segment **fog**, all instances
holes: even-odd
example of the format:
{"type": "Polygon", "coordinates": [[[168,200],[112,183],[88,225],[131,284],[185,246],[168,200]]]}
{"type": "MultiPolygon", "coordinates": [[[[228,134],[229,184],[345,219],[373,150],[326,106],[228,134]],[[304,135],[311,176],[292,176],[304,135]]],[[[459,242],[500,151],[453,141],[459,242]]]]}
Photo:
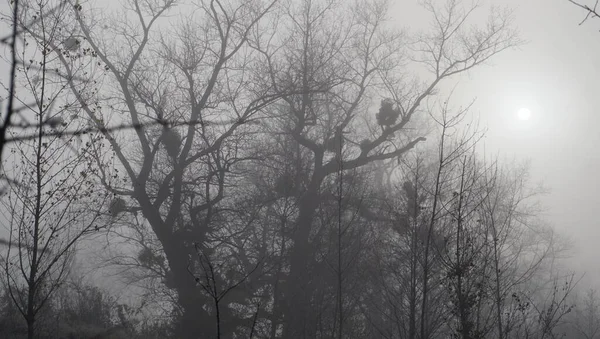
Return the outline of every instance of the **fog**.
{"type": "Polygon", "coordinates": [[[550,191],[542,199],[547,220],[564,234],[574,241],[572,266],[580,272],[587,272],[587,277],[598,282],[600,269],[596,260],[600,254],[596,241],[600,236],[600,230],[595,211],[600,204],[600,180],[596,174],[600,166],[600,153],[596,150],[600,142],[600,134],[596,131],[600,118],[594,98],[598,92],[598,84],[595,80],[599,70],[597,63],[600,56],[600,46],[592,42],[597,38],[599,23],[591,21],[578,25],[585,17],[580,9],[565,1],[500,1],[496,4],[507,4],[514,9],[519,29],[527,42],[518,49],[498,56],[492,63],[493,67],[487,67],[465,79],[462,92],[466,98],[477,97],[475,107],[488,129],[485,145],[490,153],[496,152],[508,158],[514,157],[531,160],[532,178],[543,183],[550,191]],[[532,109],[532,118],[524,126],[514,116],[522,106],[532,109]]]}
{"type": "Polygon", "coordinates": [[[600,138],[597,105],[600,50],[600,20],[593,0],[486,0],[475,3],[468,0],[387,1],[383,0],[112,0],[108,1],[20,0],[0,3],[1,160],[0,233],[0,338],[462,338],[600,338],[600,227],[596,209],[600,207],[600,138]]]}

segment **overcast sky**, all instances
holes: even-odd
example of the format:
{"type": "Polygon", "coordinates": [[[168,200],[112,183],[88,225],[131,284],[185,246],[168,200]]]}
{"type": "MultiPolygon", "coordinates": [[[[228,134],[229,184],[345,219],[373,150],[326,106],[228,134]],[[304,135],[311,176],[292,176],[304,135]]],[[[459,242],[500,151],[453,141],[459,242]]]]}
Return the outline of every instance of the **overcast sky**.
{"type": "Polygon", "coordinates": [[[590,21],[582,26],[578,25],[585,13],[563,0],[525,0],[512,2],[516,5],[516,20],[524,38],[530,41],[519,50],[500,55],[493,66],[479,71],[467,85],[478,99],[476,107],[488,123],[489,133],[486,142],[488,149],[495,149],[503,153],[531,159],[533,178],[544,182],[552,191],[544,200],[548,220],[559,230],[571,237],[575,242],[575,264],[588,272],[588,277],[600,283],[600,222],[598,216],[600,208],[600,83],[600,20],[590,21]],[[532,109],[533,116],[524,128],[518,125],[515,113],[521,106],[532,109]]]}
{"type": "MultiPolygon", "coordinates": [[[[486,153],[497,154],[507,159],[531,160],[531,174],[534,181],[541,181],[552,191],[542,199],[546,220],[574,241],[573,258],[573,269],[588,271],[587,277],[600,283],[600,179],[600,18],[578,26],[586,13],[564,0],[495,0],[486,2],[514,9],[515,22],[527,43],[516,50],[505,52],[493,59],[490,65],[478,69],[460,81],[460,98],[455,98],[456,103],[476,98],[473,110],[481,115],[482,122],[488,129],[485,145],[486,153]],[[532,110],[532,118],[525,122],[517,119],[516,114],[521,107],[532,110]]],[[[394,10],[400,21],[412,26],[420,24],[411,11],[406,10],[405,1],[398,1],[394,10]]],[[[484,9],[476,15],[485,15],[484,9]]],[[[595,1],[587,0],[590,5],[595,1]]]]}

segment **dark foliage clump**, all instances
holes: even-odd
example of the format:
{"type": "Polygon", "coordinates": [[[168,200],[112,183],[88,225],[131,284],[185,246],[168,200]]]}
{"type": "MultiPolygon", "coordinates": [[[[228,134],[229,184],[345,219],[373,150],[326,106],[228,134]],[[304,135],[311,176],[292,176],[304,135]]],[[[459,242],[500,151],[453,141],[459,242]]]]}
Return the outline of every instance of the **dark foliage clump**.
{"type": "Polygon", "coordinates": [[[400,114],[400,110],[394,109],[394,105],[392,100],[388,99],[381,100],[381,105],[379,111],[376,115],[377,122],[380,126],[387,127],[391,126],[395,124],[400,114]]]}

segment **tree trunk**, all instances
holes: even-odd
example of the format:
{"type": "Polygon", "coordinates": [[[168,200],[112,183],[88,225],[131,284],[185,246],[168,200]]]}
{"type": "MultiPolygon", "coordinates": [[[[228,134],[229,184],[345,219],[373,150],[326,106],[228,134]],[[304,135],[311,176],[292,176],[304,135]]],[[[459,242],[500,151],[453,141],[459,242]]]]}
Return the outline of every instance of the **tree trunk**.
{"type": "Polygon", "coordinates": [[[315,212],[319,205],[319,189],[321,180],[315,183],[314,177],[308,191],[301,197],[299,207],[299,215],[297,220],[296,229],[293,235],[294,244],[291,250],[290,263],[290,272],[287,284],[287,301],[284,314],[284,338],[296,339],[297,338],[312,338],[316,335],[313,324],[309,323],[311,312],[310,307],[313,294],[310,279],[311,275],[310,272],[313,255],[309,241],[309,237],[315,212]]]}
{"type": "Polygon", "coordinates": [[[30,339],[34,339],[34,328],[35,320],[33,316],[28,314],[27,317],[27,334],[28,332],[27,338],[30,339]]]}
{"type": "Polygon", "coordinates": [[[173,246],[167,246],[163,243],[171,271],[171,275],[167,283],[168,287],[175,288],[178,298],[178,303],[181,308],[181,313],[176,328],[178,338],[186,339],[207,338],[216,338],[216,324],[213,316],[202,307],[209,301],[201,293],[200,288],[196,286],[195,279],[187,269],[187,264],[190,259],[186,253],[185,247],[180,244],[173,244],[173,246]]]}
{"type": "MultiPolygon", "coordinates": [[[[183,339],[216,338],[216,327],[215,318],[203,306],[210,303],[210,299],[203,295],[200,287],[196,286],[195,278],[188,269],[188,265],[191,258],[190,246],[177,236],[170,226],[165,224],[161,216],[143,193],[139,193],[136,197],[142,208],[142,212],[154,231],[163,248],[170,270],[165,281],[166,286],[175,290],[177,294],[177,301],[179,308],[179,318],[176,322],[175,327],[176,336],[183,339]]],[[[193,239],[200,243],[202,239],[193,239]]]]}
{"type": "Polygon", "coordinates": [[[417,247],[416,230],[412,230],[411,238],[411,264],[410,281],[409,320],[409,339],[415,339],[416,335],[416,323],[417,285],[417,259],[418,261],[416,250],[417,252],[417,247]]]}
{"type": "Polygon", "coordinates": [[[502,310],[502,300],[500,284],[500,273],[498,253],[498,244],[496,231],[494,226],[493,230],[494,234],[494,258],[495,284],[495,295],[497,319],[498,331],[498,339],[504,339],[503,327],[502,310]]]}

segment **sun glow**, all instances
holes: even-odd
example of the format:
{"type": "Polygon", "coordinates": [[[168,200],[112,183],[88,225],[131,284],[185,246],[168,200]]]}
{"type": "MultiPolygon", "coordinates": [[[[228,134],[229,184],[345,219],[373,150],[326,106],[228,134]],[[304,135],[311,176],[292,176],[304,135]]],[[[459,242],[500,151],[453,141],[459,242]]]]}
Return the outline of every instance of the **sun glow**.
{"type": "Polygon", "coordinates": [[[532,113],[530,109],[523,107],[518,110],[517,115],[518,119],[524,121],[529,120],[531,117],[532,113]]]}

